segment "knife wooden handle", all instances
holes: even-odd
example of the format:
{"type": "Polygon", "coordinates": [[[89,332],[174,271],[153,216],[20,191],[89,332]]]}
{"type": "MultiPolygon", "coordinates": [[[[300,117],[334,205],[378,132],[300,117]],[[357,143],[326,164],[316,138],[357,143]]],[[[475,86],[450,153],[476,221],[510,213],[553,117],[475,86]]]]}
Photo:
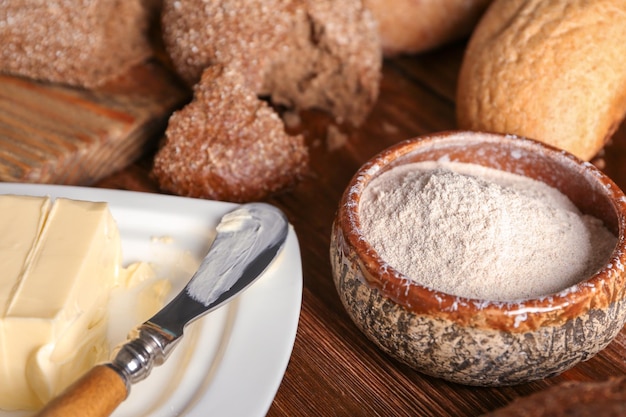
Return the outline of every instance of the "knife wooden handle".
{"type": "Polygon", "coordinates": [[[98,365],[89,371],[60,395],[52,400],[41,410],[34,417],[108,417],[127,396],[127,388],[123,379],[116,371],[105,365],[98,365]]]}

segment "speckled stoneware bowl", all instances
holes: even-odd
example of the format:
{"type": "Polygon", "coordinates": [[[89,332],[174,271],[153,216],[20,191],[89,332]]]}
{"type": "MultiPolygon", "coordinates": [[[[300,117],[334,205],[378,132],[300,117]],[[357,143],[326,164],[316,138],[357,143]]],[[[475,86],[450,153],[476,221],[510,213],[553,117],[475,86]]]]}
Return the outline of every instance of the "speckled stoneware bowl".
{"type": "Polygon", "coordinates": [[[362,332],[387,353],[423,373],[468,385],[491,386],[515,384],[556,375],[591,357],[608,345],[622,328],[626,319],[625,254],[626,200],[623,193],[610,179],[589,163],[582,162],[571,155],[535,141],[510,136],[465,132],[447,132],[406,141],[384,151],[364,165],[352,179],[342,198],[333,227],[330,252],[335,284],[346,310],[362,332]],[[457,297],[418,285],[386,264],[361,234],[358,208],[361,195],[372,179],[396,165],[441,158],[478,164],[535,178],[555,187],[568,196],[581,211],[599,218],[619,239],[607,265],[586,280],[554,295],[514,302],[499,302],[457,297]]]}

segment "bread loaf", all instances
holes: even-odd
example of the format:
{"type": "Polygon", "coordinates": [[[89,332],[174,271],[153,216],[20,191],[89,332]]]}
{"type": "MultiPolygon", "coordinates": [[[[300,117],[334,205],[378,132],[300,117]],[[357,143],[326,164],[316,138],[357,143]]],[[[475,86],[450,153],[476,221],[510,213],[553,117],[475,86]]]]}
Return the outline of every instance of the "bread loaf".
{"type": "Polygon", "coordinates": [[[386,56],[417,53],[427,51],[469,35],[474,26],[491,0],[364,0],[365,4],[372,12],[378,23],[383,51],[386,56]]]}
{"type": "Polygon", "coordinates": [[[298,110],[316,108],[327,111],[339,121],[360,125],[368,114],[377,98],[382,60],[379,38],[375,22],[369,10],[364,8],[360,0],[344,0],[340,3],[330,0],[224,0],[209,2],[198,0],[179,1],[165,0],[162,21],[164,43],[177,71],[190,86],[196,83],[205,67],[217,64],[227,66],[241,73],[246,86],[257,95],[269,97],[273,103],[298,110]]]}
{"type": "Polygon", "coordinates": [[[518,135],[536,139],[566,150],[585,160],[592,158],[602,147],[618,126],[626,113],[626,2],[619,0],[495,0],[482,18],[471,38],[464,57],[458,81],[457,102],[458,126],[462,129],[491,131],[518,135]]]}
{"type": "Polygon", "coordinates": [[[96,87],[123,73],[131,67],[147,58],[152,52],[147,33],[151,10],[143,0],[50,0],[46,1],[12,0],[2,0],[0,10],[0,72],[16,75],[38,80],[90,88],[96,87]]]}
{"type": "Polygon", "coordinates": [[[626,415],[626,378],[620,377],[596,382],[568,382],[557,385],[531,395],[515,400],[510,404],[500,409],[487,414],[482,417],[556,417],[560,416],[579,417],[616,417],[626,415]]]}
{"type": "Polygon", "coordinates": [[[171,116],[166,132],[166,141],[154,159],[153,173],[163,191],[187,196],[237,202],[255,201],[284,190],[293,185],[307,172],[308,152],[302,136],[290,136],[285,133],[283,124],[278,115],[263,101],[259,100],[243,81],[243,76],[233,68],[214,65],[206,69],[198,84],[194,88],[194,98],[189,104],[171,116]]]}

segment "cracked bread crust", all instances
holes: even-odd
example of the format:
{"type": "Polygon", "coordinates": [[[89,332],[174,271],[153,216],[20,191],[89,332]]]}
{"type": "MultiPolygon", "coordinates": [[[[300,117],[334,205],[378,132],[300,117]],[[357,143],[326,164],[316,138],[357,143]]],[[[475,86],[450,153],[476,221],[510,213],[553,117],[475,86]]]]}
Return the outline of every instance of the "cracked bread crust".
{"type": "Polygon", "coordinates": [[[361,125],[377,100],[381,73],[381,49],[376,24],[370,12],[358,1],[343,1],[339,8],[336,2],[315,0],[306,2],[306,13],[299,13],[294,20],[288,47],[293,53],[280,55],[266,75],[261,94],[270,95],[274,103],[297,109],[307,109],[316,108],[328,111],[340,123],[347,122],[355,126],[361,125]]]}

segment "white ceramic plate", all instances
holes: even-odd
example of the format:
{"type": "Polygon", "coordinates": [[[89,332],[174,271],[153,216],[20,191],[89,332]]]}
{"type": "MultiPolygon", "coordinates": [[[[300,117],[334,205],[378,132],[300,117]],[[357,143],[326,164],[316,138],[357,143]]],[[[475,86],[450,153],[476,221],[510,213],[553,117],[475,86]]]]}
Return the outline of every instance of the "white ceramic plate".
{"type": "MultiPolygon", "coordinates": [[[[302,273],[298,241],[291,227],[286,244],[282,252],[261,279],[231,302],[188,326],[182,341],[164,365],[154,368],[149,378],[134,385],[128,398],[114,413],[114,417],[159,416],[263,416],[267,413],[282,379],[291,354],[298,324],[302,293],[302,273]]],[[[206,254],[214,233],[214,229],[222,215],[234,208],[235,204],[163,195],[92,188],[46,185],[0,183],[0,194],[45,195],[93,201],[104,201],[108,203],[121,232],[125,265],[137,261],[148,261],[154,266],[158,276],[172,280],[171,297],[187,283],[197,262],[206,254]]],[[[119,312],[111,318],[110,333],[115,343],[123,341],[128,330],[138,324],[122,309],[115,309],[119,312]]],[[[24,413],[0,411],[0,417],[14,417],[28,415],[24,413]]]]}

